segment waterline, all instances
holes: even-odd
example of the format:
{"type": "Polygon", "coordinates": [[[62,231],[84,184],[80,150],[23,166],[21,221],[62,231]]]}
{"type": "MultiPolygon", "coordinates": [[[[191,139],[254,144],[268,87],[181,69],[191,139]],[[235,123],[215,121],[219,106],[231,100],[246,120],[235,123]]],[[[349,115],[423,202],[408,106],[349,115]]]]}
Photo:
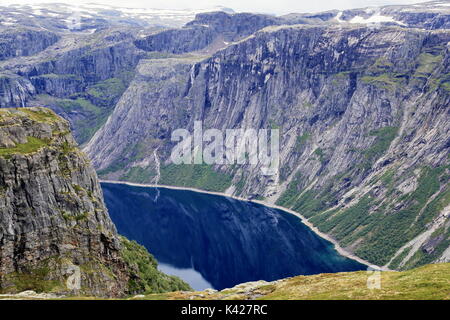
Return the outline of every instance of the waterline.
{"type": "Polygon", "coordinates": [[[377,266],[349,252],[340,246],[337,241],[328,235],[322,232],[298,212],[274,204],[270,204],[260,200],[253,200],[240,197],[220,192],[208,191],[195,188],[162,185],[156,184],[146,184],[123,181],[100,180],[101,183],[118,184],[139,187],[161,188],[173,190],[189,191],[225,197],[237,200],[259,204],[269,208],[277,209],[295,216],[299,218],[301,222],[317,235],[333,244],[336,251],[342,256],[354,260],[371,268],[377,270],[389,271],[389,268],[377,266]]]}

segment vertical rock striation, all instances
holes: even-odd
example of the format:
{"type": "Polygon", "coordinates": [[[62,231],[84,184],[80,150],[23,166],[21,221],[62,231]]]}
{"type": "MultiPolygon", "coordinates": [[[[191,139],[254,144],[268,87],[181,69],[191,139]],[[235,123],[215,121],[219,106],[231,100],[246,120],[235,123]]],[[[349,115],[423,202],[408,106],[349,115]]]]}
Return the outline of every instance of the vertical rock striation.
{"type": "Polygon", "coordinates": [[[133,259],[137,247],[124,239],[120,239],[104,205],[102,193],[97,177],[86,156],[79,150],[70,133],[68,123],[49,110],[37,108],[0,109],[0,291],[15,292],[30,289],[70,294],[78,294],[102,296],[119,296],[148,290],[157,291],[168,289],[187,288],[182,282],[158,273],[154,259],[144,251],[138,254],[148,261],[148,268],[154,270],[154,278],[143,278],[140,268],[133,259]]]}

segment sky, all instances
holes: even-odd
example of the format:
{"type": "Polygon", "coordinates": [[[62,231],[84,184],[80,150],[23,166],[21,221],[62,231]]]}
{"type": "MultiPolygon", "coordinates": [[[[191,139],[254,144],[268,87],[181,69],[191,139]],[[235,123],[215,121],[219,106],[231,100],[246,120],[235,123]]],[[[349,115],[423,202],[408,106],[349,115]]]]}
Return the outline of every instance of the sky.
{"type": "Polygon", "coordinates": [[[301,13],[312,12],[317,12],[335,9],[347,9],[381,5],[410,4],[426,1],[422,0],[124,0],[26,0],[0,0],[0,5],[17,4],[32,4],[58,2],[68,3],[72,4],[77,3],[100,3],[123,7],[151,8],[170,9],[200,9],[221,6],[229,7],[238,12],[259,12],[280,15],[295,12],[301,13]]]}

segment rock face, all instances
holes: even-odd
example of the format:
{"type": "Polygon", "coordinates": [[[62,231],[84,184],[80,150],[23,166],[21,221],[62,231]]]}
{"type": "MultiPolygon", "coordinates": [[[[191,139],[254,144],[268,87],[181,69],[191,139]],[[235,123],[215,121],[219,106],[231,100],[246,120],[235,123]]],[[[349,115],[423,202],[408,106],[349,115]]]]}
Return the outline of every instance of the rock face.
{"type": "MultiPolygon", "coordinates": [[[[141,279],[140,269],[129,257],[133,254],[128,241],[120,239],[104,205],[102,193],[95,173],[86,156],[79,151],[70,133],[68,123],[47,109],[0,109],[0,290],[4,292],[15,292],[31,289],[39,291],[50,291],[59,293],[104,296],[118,296],[145,291],[146,287],[157,281],[169,286],[177,280],[162,275],[155,271],[155,279],[141,279]],[[138,286],[130,287],[130,283],[140,283],[146,282],[142,288],[138,286]],[[124,257],[123,245],[126,241],[127,253],[124,257]]],[[[152,263],[150,255],[148,260],[152,263]]]]}
{"type": "Polygon", "coordinates": [[[12,57],[33,55],[43,50],[58,41],[58,36],[52,32],[44,31],[40,31],[28,29],[17,31],[14,29],[4,31],[0,36],[0,60],[4,60],[12,57]]]}
{"type": "Polygon", "coordinates": [[[110,118],[85,148],[95,165],[104,177],[142,182],[191,186],[225,192],[250,198],[260,198],[294,209],[308,218],[322,230],[334,236],[348,249],[375,264],[390,264],[392,268],[412,266],[440,259],[450,244],[449,234],[448,159],[450,132],[448,111],[449,99],[449,33],[445,31],[425,31],[386,26],[378,29],[349,25],[339,27],[307,26],[269,27],[247,39],[220,51],[208,58],[183,57],[164,59],[141,60],[134,80],[119,102],[110,118]],[[192,131],[195,120],[202,120],[205,129],[254,128],[280,128],[281,167],[277,175],[268,177],[262,175],[259,167],[243,166],[205,166],[195,169],[188,166],[174,166],[169,159],[173,145],[170,141],[171,132],[180,127],[192,131]]]}
{"type": "Polygon", "coordinates": [[[211,12],[196,15],[196,19],[186,24],[184,28],[164,31],[149,36],[144,39],[139,39],[135,43],[138,48],[148,51],[159,51],[179,54],[189,52],[200,50],[212,45],[219,46],[223,46],[228,42],[237,41],[267,26],[274,25],[280,25],[285,21],[281,19],[265,15],[252,14],[248,13],[232,14],[231,15],[224,12],[211,12]]]}
{"type": "MultiPolygon", "coordinates": [[[[98,127],[102,125],[132,78],[138,61],[147,54],[133,45],[134,35],[130,30],[107,29],[96,34],[85,33],[73,34],[61,34],[54,32],[34,33],[34,50],[31,56],[14,56],[0,62],[0,107],[47,106],[70,121],[76,141],[82,144],[89,139],[98,127]],[[47,34],[52,34],[56,42],[48,44],[47,34]]],[[[6,35],[14,36],[14,32],[8,29],[6,35]]],[[[9,47],[8,52],[14,50],[9,47]]]]}

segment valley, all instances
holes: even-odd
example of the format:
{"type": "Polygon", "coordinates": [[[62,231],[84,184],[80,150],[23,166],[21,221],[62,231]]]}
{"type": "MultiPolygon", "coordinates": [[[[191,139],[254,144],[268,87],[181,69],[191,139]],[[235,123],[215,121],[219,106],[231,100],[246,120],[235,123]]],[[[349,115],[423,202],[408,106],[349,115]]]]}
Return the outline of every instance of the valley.
{"type": "MultiPolygon", "coordinates": [[[[154,299],[429,299],[448,299],[448,265],[450,254],[450,1],[432,1],[424,3],[281,15],[235,12],[229,8],[162,10],[88,4],[1,5],[0,16],[0,297],[7,298],[34,289],[29,298],[45,299],[79,297],[154,299]],[[279,130],[279,167],[268,175],[261,164],[174,164],[171,156],[176,144],[172,134],[179,128],[193,133],[200,122],[203,130],[279,130]],[[382,271],[383,291],[365,290],[368,266],[382,271]],[[162,273],[163,269],[195,277],[200,285],[193,292],[188,280],[162,273]]],[[[193,158],[205,155],[194,148],[193,158]]],[[[242,156],[251,159],[246,149],[242,156]]]]}

